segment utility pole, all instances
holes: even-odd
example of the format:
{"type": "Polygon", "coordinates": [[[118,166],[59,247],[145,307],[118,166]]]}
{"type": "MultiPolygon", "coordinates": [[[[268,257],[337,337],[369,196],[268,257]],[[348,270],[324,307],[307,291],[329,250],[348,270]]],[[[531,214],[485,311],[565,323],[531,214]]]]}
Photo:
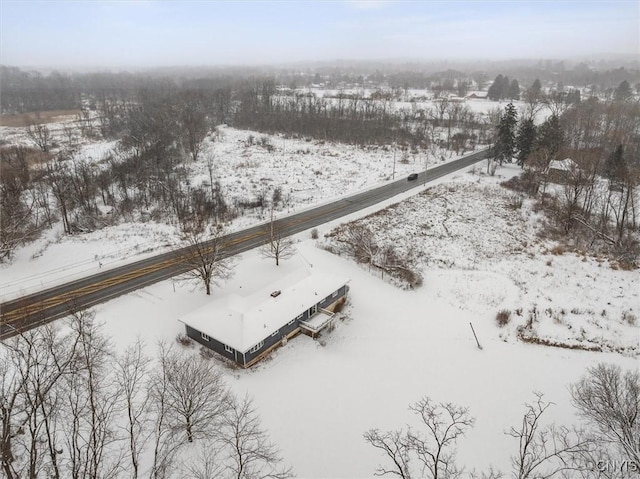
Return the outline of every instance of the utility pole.
{"type": "Polygon", "coordinates": [[[396,159],[396,144],[394,141],[393,146],[393,152],[394,150],[393,157],[393,164],[392,179],[395,179],[395,175],[396,159]]]}
{"type": "Polygon", "coordinates": [[[425,169],[423,179],[423,186],[426,185],[427,176],[428,162],[428,153],[426,153],[425,156],[425,169]]]}
{"type": "Polygon", "coordinates": [[[474,337],[477,343],[478,348],[481,350],[483,349],[478,340],[477,336],[473,327],[472,323],[470,321],[469,325],[470,324],[474,337]]]}

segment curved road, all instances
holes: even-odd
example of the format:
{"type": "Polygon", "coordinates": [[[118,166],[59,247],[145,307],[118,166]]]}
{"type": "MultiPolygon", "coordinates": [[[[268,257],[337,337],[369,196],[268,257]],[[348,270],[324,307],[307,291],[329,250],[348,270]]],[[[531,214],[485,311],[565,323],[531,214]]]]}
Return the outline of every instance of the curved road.
{"type": "MultiPolygon", "coordinates": [[[[0,339],[6,339],[20,332],[68,315],[70,311],[83,309],[180,274],[190,269],[183,259],[188,249],[184,248],[145,259],[0,304],[0,339]]],[[[458,160],[421,172],[416,181],[407,181],[407,177],[360,193],[277,220],[276,225],[288,236],[371,206],[406,191],[478,162],[486,158],[489,150],[483,150],[458,160]]],[[[266,243],[268,236],[268,225],[263,224],[223,236],[219,241],[223,244],[222,257],[232,256],[266,243]]]]}

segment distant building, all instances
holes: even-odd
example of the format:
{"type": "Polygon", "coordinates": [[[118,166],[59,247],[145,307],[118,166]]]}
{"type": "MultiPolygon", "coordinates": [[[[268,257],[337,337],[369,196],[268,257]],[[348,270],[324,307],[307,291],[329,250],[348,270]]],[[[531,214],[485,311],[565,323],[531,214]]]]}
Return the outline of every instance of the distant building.
{"type": "Polygon", "coordinates": [[[549,182],[561,184],[567,183],[571,174],[579,169],[578,165],[570,157],[563,160],[552,160],[549,164],[547,171],[547,179],[549,182]]]}
{"type": "Polygon", "coordinates": [[[285,278],[246,296],[234,294],[219,298],[178,320],[185,324],[187,336],[244,368],[248,368],[301,332],[314,337],[322,330],[333,323],[335,310],[345,302],[348,290],[347,279],[331,275],[321,274],[309,274],[303,279],[294,280],[285,278]]]}
{"type": "Polygon", "coordinates": [[[472,92],[471,94],[467,95],[466,99],[487,99],[487,95],[486,93],[478,92],[472,92]]]}

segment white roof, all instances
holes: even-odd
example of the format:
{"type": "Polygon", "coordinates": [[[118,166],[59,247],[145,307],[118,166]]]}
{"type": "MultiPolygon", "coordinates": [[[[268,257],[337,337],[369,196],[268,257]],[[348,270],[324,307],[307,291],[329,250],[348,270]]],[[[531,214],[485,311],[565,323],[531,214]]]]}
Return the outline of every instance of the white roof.
{"type": "Polygon", "coordinates": [[[570,171],[578,166],[576,164],[571,158],[567,158],[563,160],[552,160],[549,164],[549,169],[552,169],[562,171],[570,171]]]}
{"type": "Polygon", "coordinates": [[[268,285],[249,295],[230,294],[224,297],[216,298],[210,303],[181,318],[181,322],[241,352],[245,352],[284,326],[290,321],[337,290],[348,282],[347,278],[324,274],[308,274],[300,281],[298,275],[291,275],[268,285]],[[277,297],[271,297],[271,293],[277,290],[282,291],[277,297]]]}

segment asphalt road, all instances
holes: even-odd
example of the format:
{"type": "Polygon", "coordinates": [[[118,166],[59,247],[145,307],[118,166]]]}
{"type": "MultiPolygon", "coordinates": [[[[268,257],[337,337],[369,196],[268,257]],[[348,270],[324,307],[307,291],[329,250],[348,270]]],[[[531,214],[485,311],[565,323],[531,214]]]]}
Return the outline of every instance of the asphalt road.
{"type": "MultiPolygon", "coordinates": [[[[71,310],[81,310],[185,272],[190,268],[184,262],[185,249],[161,254],[39,292],[0,304],[0,339],[6,339],[20,332],[68,315],[71,310]]],[[[417,180],[409,181],[405,178],[359,193],[277,220],[277,226],[289,236],[366,208],[406,191],[478,162],[486,158],[487,149],[419,173],[417,180]]],[[[228,257],[249,250],[266,243],[268,236],[268,226],[263,224],[224,236],[220,241],[224,246],[222,255],[228,257]]]]}

